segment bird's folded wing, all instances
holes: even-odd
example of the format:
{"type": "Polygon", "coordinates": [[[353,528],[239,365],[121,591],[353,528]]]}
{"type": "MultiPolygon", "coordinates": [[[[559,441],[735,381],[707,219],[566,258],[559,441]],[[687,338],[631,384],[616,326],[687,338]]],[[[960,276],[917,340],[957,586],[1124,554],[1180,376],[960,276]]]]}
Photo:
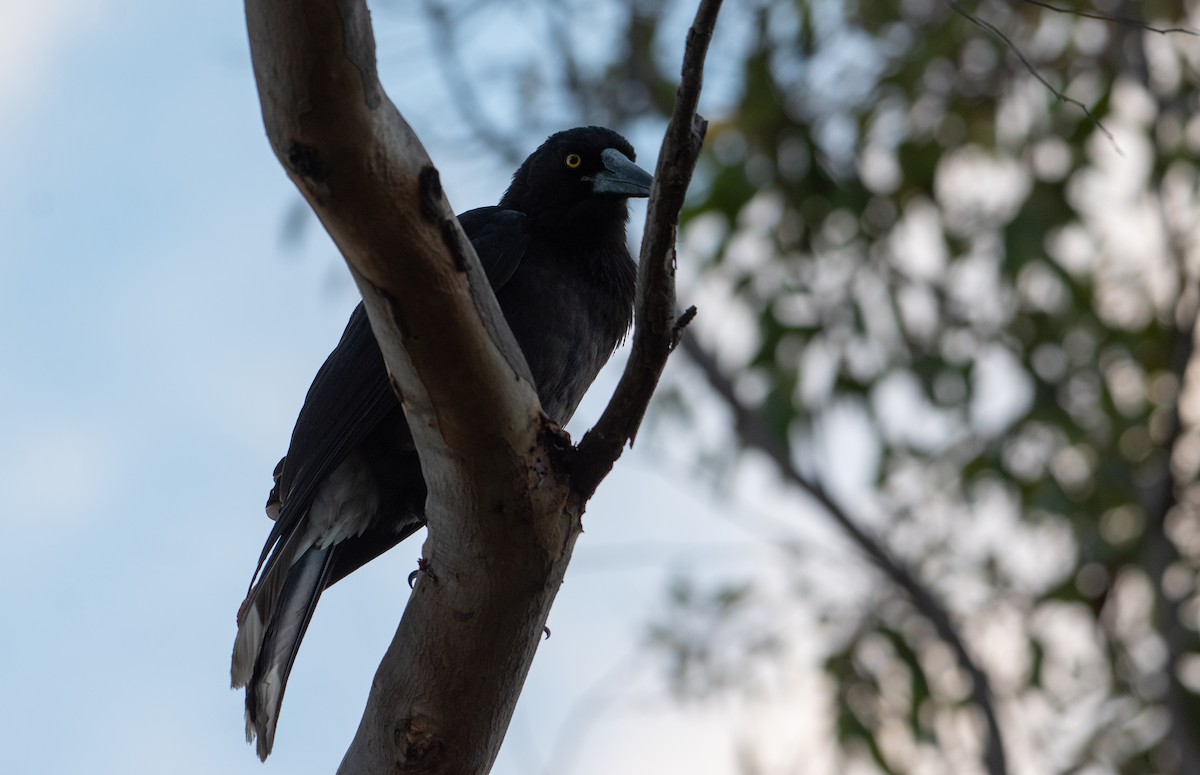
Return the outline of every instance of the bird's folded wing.
{"type": "MultiPolygon", "coordinates": [[[[349,453],[396,407],[383,360],[362,302],[355,309],[338,344],[317,373],[300,412],[280,474],[277,491],[283,506],[261,553],[258,570],[262,570],[267,558],[297,527],[307,513],[321,484],[349,453]]],[[[529,241],[525,214],[496,207],[484,207],[462,213],[458,218],[480,259],[492,289],[498,290],[510,280],[523,258],[529,241]]],[[[401,443],[412,445],[411,435],[401,443]]]]}
{"type": "Polygon", "coordinates": [[[321,484],[338,465],[396,406],[383,361],[362,303],[353,310],[343,335],[316,375],[298,417],[277,486],[282,506],[260,557],[259,569],[273,549],[294,531],[306,514],[321,484]]]}
{"type": "Polygon", "coordinates": [[[490,284],[494,291],[500,290],[512,276],[524,257],[529,241],[526,217],[523,213],[494,206],[470,210],[459,215],[458,219],[477,253],[490,284]]]}

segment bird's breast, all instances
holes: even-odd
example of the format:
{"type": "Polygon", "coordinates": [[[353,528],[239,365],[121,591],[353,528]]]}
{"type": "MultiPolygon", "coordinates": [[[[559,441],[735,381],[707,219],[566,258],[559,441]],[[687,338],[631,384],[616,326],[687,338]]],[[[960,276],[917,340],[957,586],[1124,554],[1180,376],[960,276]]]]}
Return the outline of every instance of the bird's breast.
{"type": "Polygon", "coordinates": [[[579,255],[570,260],[560,255],[552,258],[527,254],[519,270],[498,295],[502,310],[523,352],[537,386],[540,401],[550,418],[562,425],[568,421],[588,388],[627,330],[632,300],[602,275],[590,270],[589,262],[579,255]]]}

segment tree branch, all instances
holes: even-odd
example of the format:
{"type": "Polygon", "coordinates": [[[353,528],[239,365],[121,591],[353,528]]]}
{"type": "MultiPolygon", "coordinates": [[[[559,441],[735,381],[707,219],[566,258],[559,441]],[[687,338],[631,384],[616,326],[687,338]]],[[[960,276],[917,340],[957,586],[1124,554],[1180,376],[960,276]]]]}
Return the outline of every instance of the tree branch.
{"type": "Polygon", "coordinates": [[[679,345],[701,371],[712,388],[732,412],[736,431],[742,442],[766,455],[774,464],[784,478],[813,498],[871,561],[898,587],[906,594],[918,612],[932,624],[939,636],[954,652],[960,666],[972,679],[971,698],[984,717],[987,733],[984,756],[989,775],[1003,775],[1007,772],[1003,742],[988,676],[975,662],[959,634],[950,614],[932,592],[899,559],[895,558],[879,540],[860,527],[822,485],[802,473],[792,460],[789,451],[759,413],[746,406],[737,396],[732,382],[721,370],[712,355],[702,348],[693,337],[683,337],[679,345]]]}
{"type": "Polygon", "coordinates": [[[704,62],[720,8],[721,0],[701,0],[687,39],[676,102],[659,155],[640,256],[634,331],[630,357],[615,393],[595,426],[581,440],[571,476],[578,495],[585,502],[620,456],[626,443],[632,444],[668,358],[678,339],[675,308],[675,249],[677,226],[685,195],[703,143],[707,122],[696,113],[702,82],[704,62]]]}
{"type": "Polygon", "coordinates": [[[559,442],[548,433],[528,369],[475,256],[443,194],[436,169],[378,81],[370,17],[362,0],[248,0],[246,6],[252,56],[267,133],[274,151],[341,250],[362,293],[393,384],[402,401],[419,453],[429,492],[426,513],[431,532],[424,548],[424,569],[396,635],[376,675],[363,719],[340,769],[351,773],[486,773],[494,760],[579,531],[578,512],[567,507],[568,481],[549,464],[549,449],[559,442]]]}
{"type": "MultiPolygon", "coordinates": [[[[1184,432],[1180,406],[1186,395],[1187,373],[1195,352],[1195,341],[1197,294],[1195,286],[1190,283],[1180,291],[1170,334],[1171,364],[1177,387],[1167,438],[1162,445],[1162,458],[1158,475],[1143,496],[1148,517],[1147,534],[1143,552],[1146,572],[1151,577],[1155,603],[1155,623],[1167,651],[1165,674],[1167,685],[1164,700],[1168,713],[1167,741],[1175,750],[1178,775],[1200,775],[1200,751],[1197,746],[1194,719],[1188,709],[1188,690],[1179,677],[1179,664],[1187,650],[1188,633],[1182,619],[1180,602],[1168,594],[1165,584],[1168,571],[1181,557],[1168,532],[1168,520],[1177,505],[1177,483],[1171,460],[1184,432]]],[[[1181,271],[1180,282],[1186,282],[1181,271]]]]}
{"type": "Polygon", "coordinates": [[[664,144],[650,210],[639,280],[638,324],[633,358],[592,443],[583,443],[575,455],[544,418],[529,372],[473,251],[442,192],[437,171],[378,80],[371,20],[363,0],[246,0],[252,59],[268,138],[277,157],[338,245],[358,285],[391,378],[413,433],[429,493],[426,510],[429,527],[421,573],[394,638],[376,674],[362,720],[339,773],[487,773],[495,759],[580,529],[583,506],[637,428],[669,352],[672,334],[674,237],[683,196],[703,138],[703,123],[695,118],[703,59],[720,0],[704,0],[689,39],[677,110],[664,144]],[[605,463],[591,450],[619,438],[605,463]]]}
{"type": "MultiPolygon", "coordinates": [[[[1167,579],[1169,571],[1182,557],[1169,532],[1169,520],[1179,505],[1178,497],[1181,484],[1177,478],[1173,461],[1179,444],[1186,432],[1182,405],[1195,388],[1188,374],[1196,355],[1197,310],[1200,305],[1200,289],[1189,271],[1184,238],[1172,225],[1164,203],[1166,199],[1161,171],[1155,171],[1157,208],[1172,260],[1177,290],[1169,334],[1170,367],[1176,386],[1166,438],[1162,443],[1159,470],[1142,497],[1148,519],[1143,550],[1145,570],[1151,579],[1154,592],[1155,624],[1167,651],[1165,673],[1167,684],[1163,700],[1169,715],[1166,741],[1174,750],[1178,775],[1200,775],[1200,742],[1193,715],[1189,709],[1189,690],[1180,677],[1180,664],[1188,651],[1189,633],[1182,617],[1182,601],[1168,594],[1167,579]]],[[[1141,64],[1145,62],[1141,41],[1134,40],[1141,64]]],[[[1149,81],[1148,73],[1143,67],[1140,74],[1144,85],[1149,81]]]]}
{"type": "Polygon", "coordinates": [[[1163,27],[1154,26],[1136,17],[1104,13],[1082,9],[1059,6],[1045,0],[1022,0],[1026,3],[1055,13],[1108,22],[1138,29],[1163,35],[1174,34],[1182,34],[1192,36],[1200,36],[1200,31],[1183,26],[1163,27]]]}
{"type": "Polygon", "coordinates": [[[1084,115],[1106,138],[1118,153],[1123,155],[1109,129],[1097,118],[1089,107],[1080,100],[1070,97],[1054,86],[1050,82],[1024,52],[1010,37],[994,24],[971,12],[956,0],[944,0],[949,7],[972,24],[989,33],[1001,41],[1035,79],[1059,101],[1077,107],[1084,115]]]}
{"type": "MultiPolygon", "coordinates": [[[[1160,444],[1161,453],[1150,482],[1139,494],[1147,519],[1142,551],[1144,569],[1149,576],[1154,594],[1154,624],[1166,649],[1164,674],[1166,686],[1162,702],[1167,712],[1168,724],[1163,745],[1176,762],[1173,771],[1176,775],[1200,775],[1200,743],[1189,699],[1191,692],[1181,679],[1179,667],[1189,648],[1189,634],[1181,615],[1181,602],[1168,592],[1168,573],[1181,558],[1179,550],[1169,532],[1169,520],[1179,506],[1178,498],[1180,487],[1173,461],[1178,445],[1186,433],[1183,405],[1194,388],[1188,377],[1196,352],[1197,311],[1200,304],[1200,288],[1189,269],[1185,236],[1172,225],[1166,204],[1168,197],[1164,183],[1164,171],[1156,166],[1152,179],[1158,215],[1171,261],[1176,292],[1168,334],[1169,365],[1176,384],[1166,436],[1160,444]]],[[[1151,95],[1149,67],[1143,37],[1137,24],[1129,28],[1116,42],[1127,59],[1127,70],[1151,95]]],[[[1170,109],[1160,95],[1157,113],[1163,115],[1170,109]]]]}

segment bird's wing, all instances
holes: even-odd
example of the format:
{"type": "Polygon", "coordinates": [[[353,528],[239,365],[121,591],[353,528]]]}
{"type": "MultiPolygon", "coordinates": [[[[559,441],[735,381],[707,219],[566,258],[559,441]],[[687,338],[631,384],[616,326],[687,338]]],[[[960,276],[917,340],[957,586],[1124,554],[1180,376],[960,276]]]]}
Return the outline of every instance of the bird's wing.
{"type": "Polygon", "coordinates": [[[264,546],[259,565],[260,570],[272,551],[299,526],[323,481],[344,458],[395,406],[381,354],[375,341],[364,307],[360,302],[353,311],[341,339],[319,370],[307,394],[293,431],[287,454],[281,463],[272,500],[277,499],[278,517],[264,546]]]}
{"type": "MultiPolygon", "coordinates": [[[[254,579],[274,562],[273,551],[281,547],[302,521],[324,480],[396,406],[384,363],[362,303],[354,309],[339,343],[317,373],[307,395],[293,431],[287,455],[281,463],[277,485],[278,517],[262,551],[254,579]]],[[[469,210],[458,217],[480,259],[491,286],[497,291],[507,283],[521,262],[529,241],[525,214],[493,206],[469,210]]],[[[412,446],[411,435],[400,444],[412,446]]]]}
{"type": "Polygon", "coordinates": [[[458,219],[478,255],[489,282],[494,291],[499,291],[513,275],[525,254],[529,241],[529,234],[526,216],[522,212],[491,206],[470,210],[459,215],[458,219]]]}

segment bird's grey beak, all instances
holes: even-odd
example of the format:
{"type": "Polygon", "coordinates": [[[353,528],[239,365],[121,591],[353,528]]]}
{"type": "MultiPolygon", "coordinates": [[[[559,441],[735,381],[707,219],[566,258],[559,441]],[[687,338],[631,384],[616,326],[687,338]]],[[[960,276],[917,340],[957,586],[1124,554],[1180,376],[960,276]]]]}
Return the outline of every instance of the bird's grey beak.
{"type": "Polygon", "coordinates": [[[597,194],[616,195],[632,197],[649,197],[653,179],[651,175],[639,167],[622,153],[609,147],[600,153],[604,169],[592,177],[592,185],[593,193],[597,194]]]}

